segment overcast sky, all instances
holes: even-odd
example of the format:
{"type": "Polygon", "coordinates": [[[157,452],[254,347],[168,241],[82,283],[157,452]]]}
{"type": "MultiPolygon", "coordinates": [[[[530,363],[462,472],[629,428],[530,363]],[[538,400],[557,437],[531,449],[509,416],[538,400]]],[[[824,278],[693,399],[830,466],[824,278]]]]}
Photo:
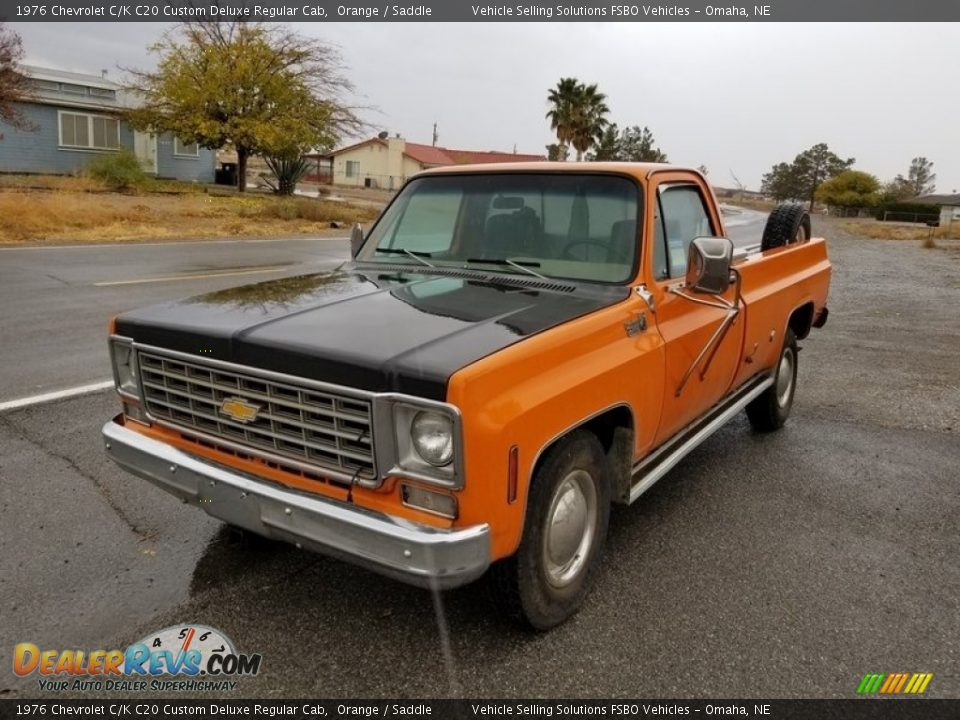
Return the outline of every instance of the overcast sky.
{"type": "MultiPolygon", "coordinates": [[[[438,122],[440,145],[466,149],[542,153],[553,136],[545,119],[547,90],[565,75],[596,83],[608,98],[611,120],[621,125],[648,125],[672,162],[707,166],[714,184],[732,186],[731,170],[750,188],[758,189],[763,172],[816,143],[825,141],[839,156],[856,158],[856,167],[888,180],[907,170],[911,158],[922,155],[935,162],[938,192],[960,191],[960,96],[955,85],[959,53],[955,25],[939,24],[513,23],[370,23],[304,24],[297,29],[339,45],[362,103],[380,109],[366,117],[374,125],[415,142],[430,143],[433,123],[438,122]]],[[[144,48],[164,30],[164,24],[78,23],[74,24],[14,23],[24,42],[28,62],[64,69],[97,73],[105,67],[116,80],[119,66],[149,66],[153,61],[144,48]]]]}

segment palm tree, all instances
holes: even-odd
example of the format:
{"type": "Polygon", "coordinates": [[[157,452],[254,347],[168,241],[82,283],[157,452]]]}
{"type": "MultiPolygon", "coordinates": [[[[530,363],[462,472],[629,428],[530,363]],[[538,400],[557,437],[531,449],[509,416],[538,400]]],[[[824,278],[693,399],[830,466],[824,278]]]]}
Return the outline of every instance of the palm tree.
{"type": "MultiPolygon", "coordinates": [[[[546,118],[550,120],[551,129],[555,131],[559,145],[566,149],[572,140],[573,132],[574,108],[576,104],[582,84],[575,78],[561,78],[556,87],[548,91],[547,101],[552,107],[546,114],[546,118]]],[[[560,155],[565,157],[565,152],[560,155]]]]}
{"type": "Polygon", "coordinates": [[[582,160],[583,154],[592,146],[601,139],[608,122],[606,116],[610,111],[605,102],[606,96],[598,91],[596,83],[588,86],[580,86],[574,111],[573,132],[571,142],[577,153],[577,161],[582,160]]]}
{"type": "Polygon", "coordinates": [[[556,133],[559,144],[565,148],[570,144],[577,150],[577,161],[582,160],[584,153],[600,139],[608,124],[606,117],[609,109],[605,103],[606,96],[598,91],[596,84],[586,85],[573,78],[561,78],[556,87],[548,92],[548,101],[552,106],[545,116],[551,121],[551,127],[556,133]]]}

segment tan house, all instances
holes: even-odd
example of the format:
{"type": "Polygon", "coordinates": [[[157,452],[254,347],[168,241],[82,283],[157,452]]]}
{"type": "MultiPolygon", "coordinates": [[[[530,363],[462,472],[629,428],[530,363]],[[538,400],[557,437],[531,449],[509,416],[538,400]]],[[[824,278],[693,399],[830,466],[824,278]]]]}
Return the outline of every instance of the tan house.
{"type": "Polygon", "coordinates": [[[333,184],[390,189],[399,188],[408,177],[425,169],[441,166],[465,164],[514,162],[546,160],[546,156],[538,155],[483,151],[458,150],[409,142],[400,137],[387,137],[383,134],[330,153],[333,184]]]}

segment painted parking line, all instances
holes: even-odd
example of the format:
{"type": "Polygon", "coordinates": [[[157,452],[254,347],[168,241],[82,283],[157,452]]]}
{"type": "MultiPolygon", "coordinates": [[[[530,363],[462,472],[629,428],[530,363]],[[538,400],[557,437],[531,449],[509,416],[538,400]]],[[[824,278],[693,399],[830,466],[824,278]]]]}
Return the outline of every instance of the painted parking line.
{"type": "Polygon", "coordinates": [[[0,412],[12,410],[97,392],[114,386],[114,380],[102,381],[37,395],[22,398],[4,402],[0,402],[0,412]]]}
{"type": "Polygon", "coordinates": [[[94,283],[94,287],[105,287],[164,282],[170,282],[216,278],[280,272],[291,269],[292,265],[282,265],[242,270],[228,270],[200,273],[189,273],[171,276],[99,282],[94,283]]]}

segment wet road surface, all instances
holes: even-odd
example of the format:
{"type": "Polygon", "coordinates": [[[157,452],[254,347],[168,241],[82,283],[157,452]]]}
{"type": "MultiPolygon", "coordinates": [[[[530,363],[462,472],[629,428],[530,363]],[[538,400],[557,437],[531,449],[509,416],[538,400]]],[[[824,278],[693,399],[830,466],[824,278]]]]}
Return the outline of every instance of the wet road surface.
{"type": "MultiPolygon", "coordinates": [[[[934,672],[927,696],[960,696],[960,562],[960,492],[958,488],[960,401],[960,249],[922,250],[916,243],[861,240],[824,223],[814,229],[830,236],[835,271],[829,324],[802,344],[798,392],[791,420],[780,433],[756,436],[740,417],[699,448],[631,508],[614,508],[604,565],[585,607],[571,622],[545,635],[528,634],[494,615],[480,583],[438,596],[285,545],[240,539],[217,522],[117,468],[103,455],[98,428],[119,409],[111,391],[0,413],[0,649],[25,641],[52,648],[119,648],[167,625],[194,622],[220,628],[244,651],[264,654],[262,673],[241,683],[241,696],[697,697],[851,697],[863,672],[934,672]]],[[[195,280],[89,290],[90,281],[118,274],[50,266],[50,273],[82,286],[31,310],[4,314],[2,351],[3,399],[105,376],[104,336],[86,337],[116,310],[194,291],[195,280]],[[71,323],[63,314],[82,303],[71,323]]],[[[285,262],[300,253],[320,268],[344,250],[306,243],[243,258],[215,259],[214,268],[285,262]]],[[[19,680],[0,673],[0,698],[37,695],[36,679],[19,680]]],[[[196,271],[201,262],[185,256],[154,272],[196,271]]],[[[255,279],[237,276],[200,281],[204,290],[255,279]]],[[[24,293],[30,276],[52,296],[36,268],[20,266],[24,293]]],[[[10,272],[8,256],[0,254],[0,269],[10,272]]],[[[126,274],[144,278],[136,264],[126,274]]]]}

